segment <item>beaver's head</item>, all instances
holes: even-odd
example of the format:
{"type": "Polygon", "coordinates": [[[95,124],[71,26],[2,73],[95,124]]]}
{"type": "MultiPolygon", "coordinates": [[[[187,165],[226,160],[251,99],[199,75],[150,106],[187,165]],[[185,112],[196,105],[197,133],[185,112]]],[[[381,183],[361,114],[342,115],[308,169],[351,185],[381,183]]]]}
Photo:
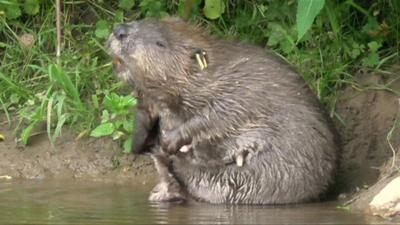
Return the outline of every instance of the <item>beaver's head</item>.
{"type": "Polygon", "coordinates": [[[169,94],[175,95],[179,95],[179,88],[183,87],[188,78],[191,74],[202,70],[207,64],[204,49],[208,48],[201,29],[191,26],[180,20],[176,19],[168,19],[163,21],[147,20],[137,21],[120,25],[114,29],[107,43],[110,53],[113,57],[118,74],[124,80],[145,92],[155,91],[155,89],[161,89],[169,94]]]}

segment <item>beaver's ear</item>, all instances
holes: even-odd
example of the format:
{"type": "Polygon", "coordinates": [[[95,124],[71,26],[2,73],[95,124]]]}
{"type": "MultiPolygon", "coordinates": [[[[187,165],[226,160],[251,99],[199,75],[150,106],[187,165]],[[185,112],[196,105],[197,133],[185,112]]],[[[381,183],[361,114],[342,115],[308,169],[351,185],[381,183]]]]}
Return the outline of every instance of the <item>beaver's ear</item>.
{"type": "Polygon", "coordinates": [[[201,70],[203,70],[207,69],[209,64],[207,52],[203,49],[199,48],[194,48],[192,53],[191,56],[192,60],[198,65],[201,70]]]}

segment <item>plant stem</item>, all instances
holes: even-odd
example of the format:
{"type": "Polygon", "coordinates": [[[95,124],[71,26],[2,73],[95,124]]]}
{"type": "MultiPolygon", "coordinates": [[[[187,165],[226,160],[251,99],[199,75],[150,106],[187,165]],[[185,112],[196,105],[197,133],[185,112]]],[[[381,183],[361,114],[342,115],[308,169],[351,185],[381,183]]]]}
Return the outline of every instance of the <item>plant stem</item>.
{"type": "Polygon", "coordinates": [[[61,9],[60,4],[61,6],[61,0],[56,0],[56,21],[57,39],[56,54],[57,60],[57,64],[61,63],[60,62],[61,48],[61,9]]]}

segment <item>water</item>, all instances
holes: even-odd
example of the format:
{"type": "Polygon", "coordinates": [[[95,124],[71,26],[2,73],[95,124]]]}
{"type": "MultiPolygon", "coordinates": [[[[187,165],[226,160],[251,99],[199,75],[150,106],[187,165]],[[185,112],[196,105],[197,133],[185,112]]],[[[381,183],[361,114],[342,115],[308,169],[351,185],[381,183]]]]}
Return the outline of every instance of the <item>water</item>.
{"type": "Polygon", "coordinates": [[[151,186],[141,184],[117,184],[111,181],[106,182],[102,181],[55,180],[49,181],[8,181],[0,180],[0,224],[310,224],[386,224],[391,223],[375,217],[352,213],[336,208],[336,203],[324,203],[274,207],[269,206],[237,206],[215,205],[193,202],[182,205],[155,204],[149,203],[147,199],[151,186]]]}

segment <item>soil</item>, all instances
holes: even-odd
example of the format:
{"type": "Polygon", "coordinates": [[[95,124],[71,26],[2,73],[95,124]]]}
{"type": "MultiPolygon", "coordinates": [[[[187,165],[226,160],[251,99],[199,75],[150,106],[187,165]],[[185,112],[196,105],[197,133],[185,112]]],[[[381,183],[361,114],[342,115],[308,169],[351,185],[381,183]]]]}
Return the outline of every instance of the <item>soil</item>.
{"type": "Polygon", "coordinates": [[[381,73],[365,73],[361,72],[356,75],[356,85],[349,85],[342,90],[337,105],[336,111],[342,121],[337,120],[336,123],[338,130],[341,134],[343,147],[342,149],[338,179],[338,189],[342,192],[348,193],[347,195],[352,197],[350,201],[352,208],[358,210],[368,210],[368,204],[377,193],[399,173],[400,161],[399,152],[400,144],[400,95],[400,65],[392,68],[391,72],[381,73]],[[397,129],[391,130],[397,122],[397,129]],[[388,139],[390,132],[393,135],[388,139]]]}
{"type": "MultiPolygon", "coordinates": [[[[340,164],[336,188],[344,195],[353,209],[366,210],[374,195],[399,173],[400,161],[400,128],[394,130],[388,142],[388,135],[395,124],[400,124],[400,96],[394,93],[400,94],[400,65],[393,68],[392,72],[380,73],[360,73],[356,75],[356,82],[352,85],[347,85],[340,93],[336,111],[339,119],[335,121],[342,138],[342,148],[340,164]],[[388,88],[395,91],[383,90],[388,88]]],[[[61,178],[83,178],[90,177],[98,179],[109,178],[119,181],[155,181],[157,176],[149,156],[124,155],[117,144],[108,138],[94,139],[89,138],[77,140],[74,132],[66,130],[53,146],[48,140],[46,133],[34,137],[28,146],[23,146],[15,142],[13,132],[8,128],[4,118],[0,116],[0,133],[6,137],[4,141],[0,142],[0,176],[10,176],[14,178],[43,179],[56,177],[61,178]]]]}
{"type": "Polygon", "coordinates": [[[143,155],[131,155],[123,154],[118,145],[109,138],[91,139],[93,138],[83,138],[77,142],[75,134],[68,130],[64,130],[62,135],[53,146],[49,141],[45,132],[42,134],[32,137],[28,145],[24,146],[14,140],[12,130],[7,128],[6,122],[0,122],[0,132],[6,139],[0,143],[0,176],[9,176],[13,178],[44,179],[42,178],[90,178],[103,179],[111,178],[121,180],[134,180],[131,178],[146,177],[150,180],[157,177],[150,158],[143,155]]]}

